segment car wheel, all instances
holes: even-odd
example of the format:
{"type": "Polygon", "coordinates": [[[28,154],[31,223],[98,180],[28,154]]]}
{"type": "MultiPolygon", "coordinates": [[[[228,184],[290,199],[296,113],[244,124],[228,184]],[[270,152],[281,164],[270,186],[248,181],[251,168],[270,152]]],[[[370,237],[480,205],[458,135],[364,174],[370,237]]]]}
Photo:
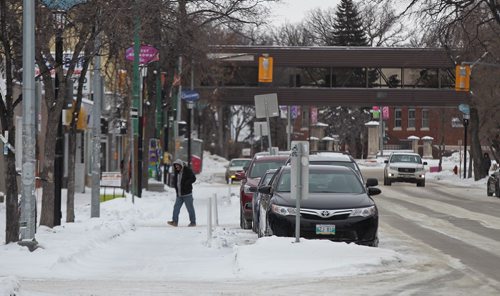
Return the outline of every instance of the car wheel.
{"type": "MultiPolygon", "coordinates": [[[[258,229],[259,225],[258,223],[260,219],[259,218],[259,214],[258,212],[256,213],[255,214],[253,218],[252,229],[253,232],[258,233],[258,229]]],[[[253,209],[252,210],[253,212],[253,209]]]]}
{"type": "Polygon", "coordinates": [[[495,186],[495,195],[496,197],[500,197],[500,189],[499,182],[497,182],[495,186]]]}
{"type": "Polygon", "coordinates": [[[374,240],[369,244],[368,245],[368,246],[373,247],[378,247],[379,241],[379,240],[377,235],[374,240]]]}
{"type": "Polygon", "coordinates": [[[425,180],[421,180],[423,181],[417,181],[417,187],[425,187],[425,180]]]}
{"type": "Polygon", "coordinates": [[[252,221],[246,220],[243,213],[243,211],[240,207],[240,227],[245,230],[252,229],[252,221]]]}
{"type": "Polygon", "coordinates": [[[493,194],[492,190],[491,192],[490,189],[490,185],[491,184],[487,183],[487,196],[492,196],[493,194]]]}
{"type": "Polygon", "coordinates": [[[259,238],[265,236],[266,236],[267,228],[267,221],[266,212],[262,205],[260,205],[259,208],[259,217],[258,236],[259,238]]]}

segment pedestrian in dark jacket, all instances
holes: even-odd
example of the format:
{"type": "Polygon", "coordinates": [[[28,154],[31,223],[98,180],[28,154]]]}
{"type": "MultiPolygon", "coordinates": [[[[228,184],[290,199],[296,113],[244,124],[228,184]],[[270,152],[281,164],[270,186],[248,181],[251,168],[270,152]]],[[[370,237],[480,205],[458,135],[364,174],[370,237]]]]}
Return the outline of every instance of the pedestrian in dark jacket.
{"type": "Polygon", "coordinates": [[[182,160],[178,159],[173,162],[174,171],[173,182],[172,184],[175,186],[176,194],[176,200],[174,206],[172,220],[167,222],[170,225],[174,226],[178,226],[179,213],[182,206],[185,203],[189,215],[190,223],[188,226],[191,227],[196,226],[196,219],[194,207],[193,203],[192,188],[192,184],[197,180],[192,170],[182,161],[182,160]]]}
{"type": "Polygon", "coordinates": [[[491,166],[491,160],[488,153],[484,153],[483,159],[482,162],[482,170],[487,177],[489,175],[489,171],[491,166]]]}

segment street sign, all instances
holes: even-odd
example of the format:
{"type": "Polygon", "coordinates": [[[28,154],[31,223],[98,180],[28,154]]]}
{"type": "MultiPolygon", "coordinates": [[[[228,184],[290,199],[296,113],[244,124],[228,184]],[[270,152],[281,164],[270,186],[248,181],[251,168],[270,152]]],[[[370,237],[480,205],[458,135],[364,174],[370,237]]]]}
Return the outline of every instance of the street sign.
{"type": "MultiPolygon", "coordinates": [[[[155,47],[148,45],[142,45],[140,46],[139,57],[139,64],[143,65],[155,61],[159,61],[159,52],[155,47]]],[[[134,47],[128,47],[125,54],[126,59],[130,61],[134,61],[134,47]]]]}
{"type": "Polygon", "coordinates": [[[181,93],[181,98],[186,101],[191,102],[197,101],[199,98],[199,93],[196,92],[192,90],[183,90],[181,93]]]}
{"type": "Polygon", "coordinates": [[[254,122],[254,135],[258,137],[265,136],[269,135],[268,134],[267,123],[265,122],[254,122]]]}
{"type": "Polygon", "coordinates": [[[279,116],[279,112],[277,94],[275,93],[270,93],[272,94],[255,95],[254,97],[255,101],[256,113],[256,118],[260,118],[273,117],[279,116]]]}
{"type": "Polygon", "coordinates": [[[466,115],[470,114],[470,108],[468,104],[460,104],[458,107],[458,109],[464,114],[468,114],[466,115]]]}

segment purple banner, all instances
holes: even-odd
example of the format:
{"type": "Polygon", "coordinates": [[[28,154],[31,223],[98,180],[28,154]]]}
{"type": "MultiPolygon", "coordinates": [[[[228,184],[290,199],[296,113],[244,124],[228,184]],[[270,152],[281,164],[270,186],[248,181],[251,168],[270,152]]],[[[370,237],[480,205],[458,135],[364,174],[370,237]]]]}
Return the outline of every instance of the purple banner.
{"type": "MultiPolygon", "coordinates": [[[[139,59],[139,64],[143,65],[154,61],[158,61],[159,59],[159,53],[157,49],[152,46],[148,45],[142,45],[140,46],[139,59]]],[[[126,54],[125,55],[126,59],[130,61],[134,61],[134,47],[131,47],[126,50],[126,54]]]]}

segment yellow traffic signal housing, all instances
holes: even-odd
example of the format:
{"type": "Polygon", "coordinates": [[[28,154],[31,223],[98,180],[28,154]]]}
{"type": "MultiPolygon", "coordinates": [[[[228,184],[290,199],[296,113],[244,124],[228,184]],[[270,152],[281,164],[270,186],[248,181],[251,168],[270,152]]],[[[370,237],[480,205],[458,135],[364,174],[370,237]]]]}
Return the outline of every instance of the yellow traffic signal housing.
{"type": "Polygon", "coordinates": [[[456,78],[455,87],[456,91],[469,91],[470,89],[470,76],[471,72],[470,65],[457,65],[456,68],[456,78]]]}
{"type": "Polygon", "coordinates": [[[263,57],[259,57],[259,65],[258,78],[258,82],[267,83],[271,83],[273,79],[273,58],[264,56],[263,57]]]}

